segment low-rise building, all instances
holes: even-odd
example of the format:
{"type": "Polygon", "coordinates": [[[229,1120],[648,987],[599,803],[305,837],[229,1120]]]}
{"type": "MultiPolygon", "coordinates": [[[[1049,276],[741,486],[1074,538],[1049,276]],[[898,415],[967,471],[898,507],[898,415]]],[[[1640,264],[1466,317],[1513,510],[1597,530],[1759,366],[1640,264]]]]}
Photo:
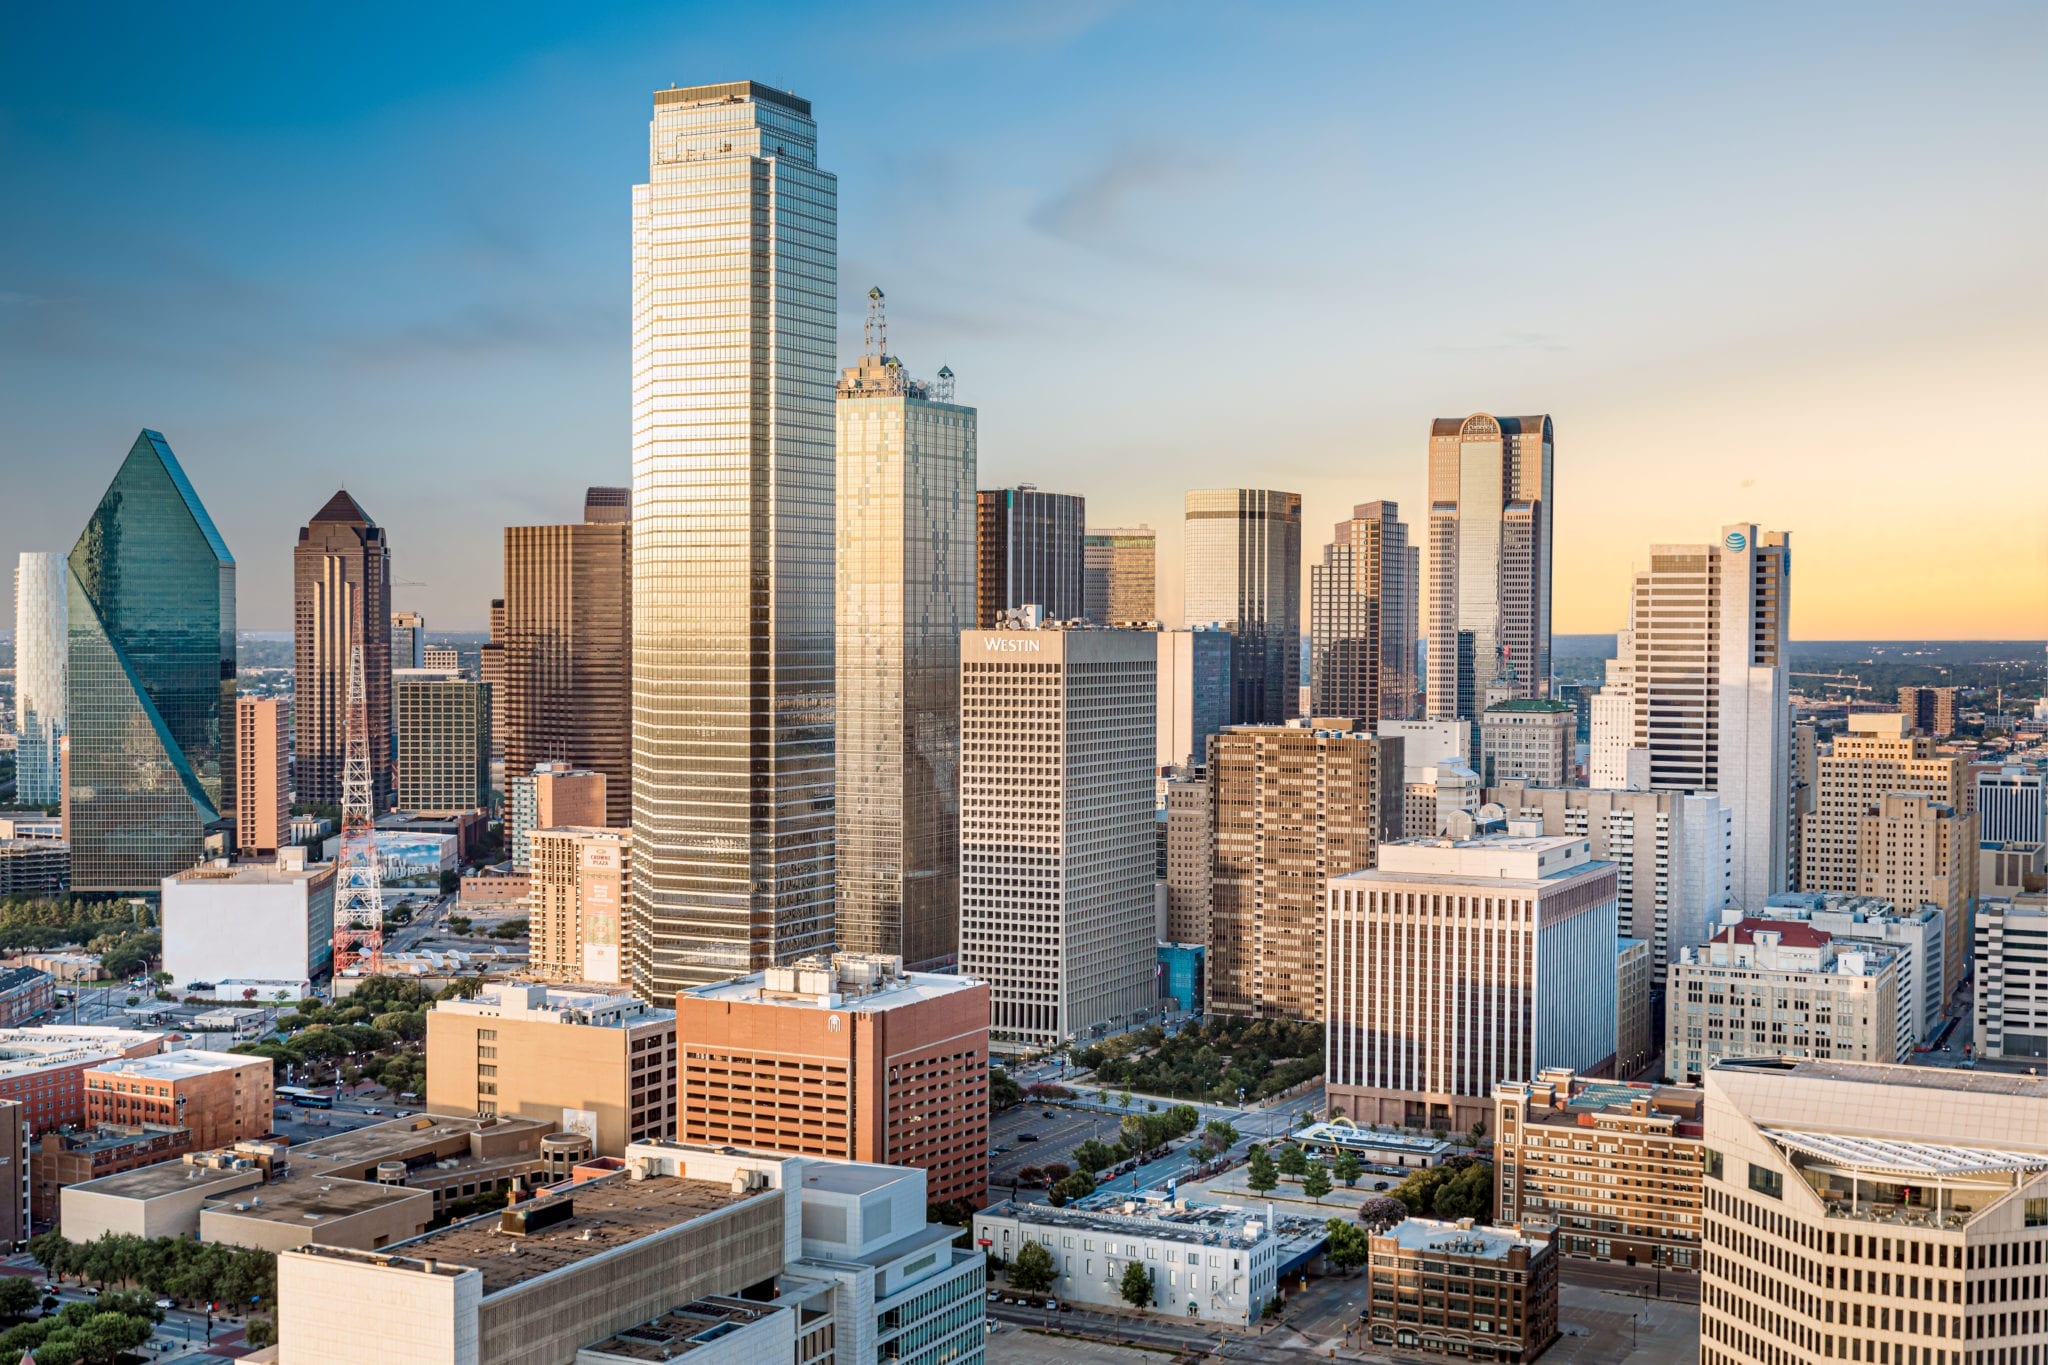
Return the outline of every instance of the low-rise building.
{"type": "Polygon", "coordinates": [[[663,1359],[662,1337],[708,1365],[830,1359],[846,1365],[939,1365],[981,1358],[984,1257],[950,1246],[952,1229],[924,1223],[926,1188],[918,1171],[662,1143],[634,1144],[621,1169],[591,1176],[493,1214],[465,1220],[376,1252],[310,1246],[281,1254],[278,1268],[280,1358],[294,1365],[353,1365],[368,1358],[417,1365],[560,1365],[565,1362],[663,1359]],[[705,1304],[734,1301],[745,1290],[747,1308],[712,1313],[705,1304]],[[694,1319],[698,1330],[675,1342],[676,1329],[694,1319]]]}
{"type": "Polygon", "coordinates": [[[8,959],[8,966],[27,966],[49,973],[56,982],[67,984],[100,979],[101,971],[100,957],[96,954],[72,951],[46,951],[16,954],[8,959]]]}
{"type": "Polygon", "coordinates": [[[1313,1123],[1293,1132],[1292,1140],[1309,1152],[1333,1156],[1347,1152],[1356,1157],[1366,1167],[1379,1170],[1429,1169],[1441,1165],[1460,1149],[1450,1142],[1436,1137],[1379,1130],[1376,1126],[1360,1127],[1347,1118],[1335,1117],[1327,1121],[1313,1123]]]}
{"type": "Polygon", "coordinates": [[[303,848],[291,847],[273,861],[233,863],[222,859],[162,879],[163,968],[180,987],[195,981],[219,982],[224,978],[290,981],[315,981],[330,975],[333,961],[335,870],[332,864],[306,867],[303,848]]]}
{"type": "Polygon", "coordinates": [[[86,1122],[95,1125],[155,1125],[190,1129],[194,1147],[217,1148],[262,1138],[272,1131],[274,1102],[273,1065],[269,1058],[185,1048],[160,1055],[108,1060],[86,1069],[83,1078],[86,1122]]]}
{"type": "Polygon", "coordinates": [[[1617,940],[1617,1007],[1614,1075],[1621,1079],[1634,1078],[1649,1065],[1657,1049],[1657,1031],[1653,1005],[1653,982],[1655,978],[1650,944],[1642,940],[1624,937],[1617,940]]]}
{"type": "Polygon", "coordinates": [[[973,1236],[998,1262],[1013,1262],[1026,1242],[1039,1244],[1051,1255],[1056,1277],[1051,1293],[1064,1303],[1129,1306],[1120,1291],[1126,1266],[1140,1264],[1152,1277],[1151,1312],[1242,1327],[1255,1323],[1275,1294],[1281,1261],[1281,1242],[1267,1215],[1227,1206],[1162,1215],[1062,1208],[1003,1201],[978,1212],[973,1219],[973,1236]]]}
{"type": "Polygon", "coordinates": [[[1973,1010],[1973,1045],[1976,1056],[1987,1058],[2048,1058],[2048,964],[2048,895],[2025,895],[2003,899],[1986,899],[1977,909],[1973,931],[1975,991],[1973,1010]]]}
{"type": "Polygon", "coordinates": [[[518,1116],[542,1120],[589,1137],[600,1155],[619,1156],[630,1142],[672,1134],[676,1123],[677,1016],[674,1011],[651,1007],[631,995],[553,988],[536,983],[487,984],[473,999],[440,1001],[427,1015],[427,1108],[435,1113],[518,1116]]]}
{"type": "Polygon", "coordinates": [[[524,908],[530,893],[530,881],[526,874],[498,871],[463,875],[459,881],[458,898],[463,909],[502,910],[524,908]]]}
{"type": "Polygon", "coordinates": [[[130,1126],[102,1125],[79,1129],[60,1129],[43,1133],[30,1158],[31,1209],[38,1223],[57,1219],[62,1189],[125,1171],[176,1159],[192,1148],[192,1132],[186,1127],[147,1124],[130,1126]]]}
{"type": "Polygon", "coordinates": [[[151,1056],[161,1051],[166,1040],[164,1034],[101,1026],[66,1025],[62,1026],[0,1030],[0,1100],[14,1100],[24,1105],[24,1122],[31,1137],[49,1129],[83,1124],[86,1116],[84,1072],[115,1059],[151,1056]]]}
{"type": "Polygon", "coordinates": [[[0,967],[0,1027],[12,1028],[49,1014],[55,1007],[55,980],[48,972],[29,966],[0,967]]]}
{"type": "Polygon", "coordinates": [[[965,977],[904,971],[901,958],[862,954],[839,954],[684,991],[677,998],[680,1136],[683,1140],[916,1167],[927,1173],[933,1200],[983,1201],[987,1185],[989,989],[965,977]]]}
{"type": "Polygon", "coordinates": [[[1860,943],[1838,949],[1830,935],[1802,922],[1747,918],[1725,927],[1704,945],[1689,949],[1669,969],[1664,1066],[1671,1077],[1693,1084],[1719,1058],[1765,1056],[1891,1062],[1902,1060],[1911,1050],[1912,1036],[1898,1006],[1899,954],[1887,946],[1860,943]]]}
{"type": "Polygon", "coordinates": [[[70,877],[70,845],[66,841],[36,838],[0,838],[0,896],[52,895],[68,888],[70,877]]]}
{"type": "Polygon", "coordinates": [[[1561,1070],[1545,1072],[1535,1082],[1504,1082],[1495,1089],[1494,1150],[1497,1221],[1548,1235],[1565,1256],[1692,1271],[1698,1267],[1703,1130],[1703,1094],[1697,1088],[1632,1084],[1575,1076],[1561,1070]]]}
{"type": "Polygon", "coordinates": [[[1558,1257],[1549,1241],[1502,1228],[1410,1218],[1370,1238],[1371,1299],[1366,1311],[1368,1337],[1373,1345],[1502,1362],[1532,1361],[1558,1339],[1558,1257]]]}

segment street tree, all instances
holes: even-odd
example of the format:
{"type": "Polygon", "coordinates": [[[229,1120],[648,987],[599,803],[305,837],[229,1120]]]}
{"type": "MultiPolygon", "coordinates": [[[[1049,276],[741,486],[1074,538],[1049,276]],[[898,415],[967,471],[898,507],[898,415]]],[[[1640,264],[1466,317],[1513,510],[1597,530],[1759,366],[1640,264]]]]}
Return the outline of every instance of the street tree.
{"type": "Polygon", "coordinates": [[[1043,1293],[1052,1286],[1055,1276],[1055,1267],[1050,1251],[1037,1242],[1025,1242],[1009,1265],[1008,1277],[1012,1287],[1027,1293],[1043,1293]]]}
{"type": "Polygon", "coordinates": [[[1349,1271],[1366,1263],[1369,1258],[1370,1238],[1364,1229],[1349,1221],[1341,1218],[1327,1219],[1328,1246],[1326,1256],[1329,1263],[1342,1271],[1349,1271]]]}
{"type": "Polygon", "coordinates": [[[1151,1273],[1140,1261],[1127,1261],[1119,1286],[1119,1295],[1134,1308],[1141,1309],[1151,1306],[1153,1300],[1153,1279],[1151,1273]]]}
{"type": "Polygon", "coordinates": [[[1331,1191],[1332,1185],[1329,1169],[1319,1161],[1308,1166],[1303,1178],[1303,1192],[1317,1202],[1331,1191]]]}

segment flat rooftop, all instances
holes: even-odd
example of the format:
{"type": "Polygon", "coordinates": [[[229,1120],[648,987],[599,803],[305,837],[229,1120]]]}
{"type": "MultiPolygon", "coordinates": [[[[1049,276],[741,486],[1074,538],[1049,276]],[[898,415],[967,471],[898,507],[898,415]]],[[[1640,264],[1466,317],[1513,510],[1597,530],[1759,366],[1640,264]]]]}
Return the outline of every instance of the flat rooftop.
{"type": "Polygon", "coordinates": [[[680,1358],[686,1353],[781,1312],[789,1311],[786,1307],[719,1296],[709,1296],[675,1308],[653,1320],[625,1330],[594,1345],[582,1348],[584,1352],[633,1360],[664,1361],[680,1358]]]}
{"type": "Polygon", "coordinates": [[[483,1275],[483,1294],[496,1293],[746,1201],[777,1194],[772,1189],[735,1194],[728,1183],[655,1176],[638,1182],[615,1174],[516,1206],[529,1211],[566,1198],[574,1203],[573,1215],[524,1237],[501,1234],[499,1212],[468,1220],[392,1246],[388,1254],[471,1267],[483,1275]]]}
{"type": "Polygon", "coordinates": [[[848,989],[830,995],[768,991],[759,973],[684,991],[682,995],[699,1000],[752,1003],[786,1008],[841,1012],[876,1012],[939,999],[981,986],[981,982],[967,977],[908,971],[865,992],[848,989]]]}
{"type": "Polygon", "coordinates": [[[2048,1100],[2048,1078],[1968,1070],[1828,1060],[1720,1059],[1713,1064],[1714,1070],[1778,1072],[1809,1079],[1978,1094],[1998,1095],[2048,1100]]]}
{"type": "Polygon", "coordinates": [[[1250,1247],[1257,1239],[1245,1234],[1246,1221],[1265,1221],[1263,1211],[1256,1213],[1246,1209],[1215,1206],[1189,1209],[1127,1214],[1111,1210],[1059,1209],[1051,1206],[1003,1201],[981,1211],[982,1216],[1015,1218],[1024,1225],[1108,1232],[1122,1232],[1182,1243],[1211,1246],[1250,1247]]]}
{"type": "Polygon", "coordinates": [[[116,1057],[135,1049],[163,1045],[166,1034],[97,1026],[76,1026],[47,1029],[28,1028],[0,1030],[0,1079],[52,1067],[78,1065],[116,1057]]]}
{"type": "Polygon", "coordinates": [[[265,1062],[263,1057],[192,1049],[141,1057],[115,1059],[92,1068],[96,1074],[121,1076],[136,1079],[174,1082],[246,1067],[265,1062]]]}
{"type": "Polygon", "coordinates": [[[332,864],[318,864],[298,869],[281,868],[273,861],[252,861],[240,863],[219,863],[205,864],[164,879],[181,887],[200,887],[208,885],[291,885],[332,878],[335,869],[332,864]]]}
{"type": "Polygon", "coordinates": [[[209,1213],[313,1229],[331,1221],[411,1200],[432,1199],[425,1191],[354,1180],[324,1180],[316,1175],[296,1174],[241,1192],[226,1193],[204,1210],[209,1213]]]}
{"type": "Polygon", "coordinates": [[[906,1168],[846,1162],[807,1169],[804,1178],[804,1187],[842,1194],[861,1195],[889,1187],[912,1177],[906,1168]]]}
{"type": "Polygon", "coordinates": [[[252,1163],[240,1169],[221,1169],[172,1160],[102,1177],[69,1188],[120,1199],[149,1200],[186,1192],[239,1183],[245,1186],[262,1180],[262,1172],[252,1163]]]}
{"type": "Polygon", "coordinates": [[[437,1115],[418,1115],[397,1118],[291,1147],[287,1158],[295,1165],[306,1163],[358,1164],[371,1161],[400,1159],[403,1154],[420,1151],[483,1130],[497,1136],[530,1131],[536,1139],[556,1130],[556,1125],[540,1120],[506,1116],[489,1123],[479,1118],[437,1115]]]}
{"type": "Polygon", "coordinates": [[[1405,1251],[1434,1251],[1470,1259],[1506,1260],[1517,1247],[1526,1247],[1533,1251],[1545,1245],[1543,1240],[1525,1237],[1496,1228],[1477,1226],[1464,1228],[1455,1223],[1410,1218],[1379,1235],[1393,1239],[1405,1251]]]}

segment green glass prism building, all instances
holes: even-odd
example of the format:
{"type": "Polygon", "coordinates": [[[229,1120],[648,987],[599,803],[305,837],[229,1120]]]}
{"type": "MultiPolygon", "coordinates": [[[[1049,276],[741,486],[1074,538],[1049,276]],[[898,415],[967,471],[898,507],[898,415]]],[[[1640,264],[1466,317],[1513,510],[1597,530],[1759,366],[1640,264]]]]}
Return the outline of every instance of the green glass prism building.
{"type": "Polygon", "coordinates": [[[145,428],[134,444],[69,556],[68,632],[69,800],[73,890],[155,892],[164,876],[186,870],[204,858],[206,831],[234,807],[235,562],[162,434],[145,428]]]}

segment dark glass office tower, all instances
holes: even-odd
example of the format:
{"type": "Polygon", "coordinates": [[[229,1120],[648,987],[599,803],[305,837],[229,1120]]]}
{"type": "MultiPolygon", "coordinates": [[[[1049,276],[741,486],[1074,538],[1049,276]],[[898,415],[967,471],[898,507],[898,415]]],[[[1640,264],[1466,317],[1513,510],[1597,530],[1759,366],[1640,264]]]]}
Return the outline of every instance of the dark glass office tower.
{"type": "Polygon", "coordinates": [[[235,563],[162,434],[142,431],[70,554],[68,646],[69,790],[73,890],[155,892],[164,876],[188,869],[203,858],[206,829],[234,807],[235,563]]]}

